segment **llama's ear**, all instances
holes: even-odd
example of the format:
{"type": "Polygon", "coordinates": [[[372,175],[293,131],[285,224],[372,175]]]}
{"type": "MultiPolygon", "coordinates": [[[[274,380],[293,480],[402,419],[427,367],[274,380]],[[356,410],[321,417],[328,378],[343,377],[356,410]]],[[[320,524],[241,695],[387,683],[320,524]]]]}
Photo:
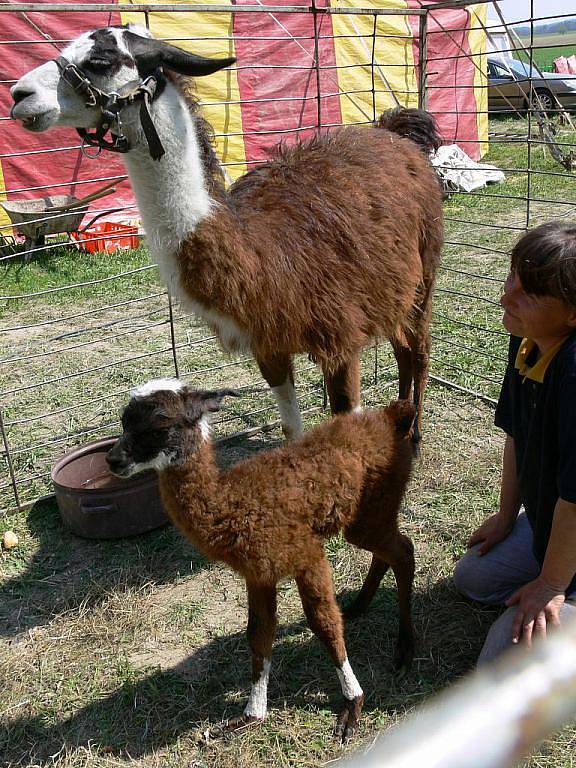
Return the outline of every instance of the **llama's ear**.
{"type": "Polygon", "coordinates": [[[214,412],[220,409],[221,402],[224,397],[229,396],[238,397],[239,393],[232,389],[219,389],[221,390],[206,391],[199,393],[202,401],[202,409],[205,411],[214,412]]]}
{"type": "Polygon", "coordinates": [[[416,410],[414,406],[410,401],[404,400],[397,400],[391,402],[386,409],[394,424],[397,432],[403,436],[408,434],[412,426],[416,414],[416,410]]]}
{"type": "Polygon", "coordinates": [[[232,64],[237,60],[233,57],[220,59],[211,59],[184,51],[176,47],[156,39],[142,37],[126,29],[124,36],[127,45],[136,62],[140,74],[150,73],[161,66],[184,75],[188,75],[197,77],[211,74],[232,64]]]}

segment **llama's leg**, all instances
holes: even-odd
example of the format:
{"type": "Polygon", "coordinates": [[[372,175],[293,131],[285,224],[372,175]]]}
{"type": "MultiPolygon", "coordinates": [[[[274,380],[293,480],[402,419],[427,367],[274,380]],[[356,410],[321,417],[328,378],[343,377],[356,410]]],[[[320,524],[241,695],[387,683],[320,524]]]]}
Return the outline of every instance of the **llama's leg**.
{"type": "Polygon", "coordinates": [[[411,393],[413,380],[413,371],[412,350],[403,333],[391,340],[391,342],[398,367],[399,380],[398,395],[399,399],[404,400],[409,399],[411,393]]]}
{"type": "Polygon", "coordinates": [[[297,439],[303,432],[302,422],[295,389],[292,362],[290,355],[277,355],[264,359],[256,359],[261,372],[271,388],[277,403],[282,425],[282,431],[287,439],[297,439]]]}
{"type": "Polygon", "coordinates": [[[434,275],[425,277],[424,288],[418,304],[418,311],[409,338],[409,344],[411,349],[412,367],[414,383],[413,401],[416,409],[416,414],[413,427],[412,438],[417,452],[422,433],[422,423],[423,403],[428,374],[430,351],[430,335],[429,331],[432,311],[432,294],[434,275]]]}
{"type": "Polygon", "coordinates": [[[346,539],[354,545],[373,553],[372,563],[360,592],[345,613],[345,618],[353,618],[366,610],[389,566],[393,569],[397,585],[399,610],[399,632],[394,661],[396,668],[409,667],[414,653],[414,634],[411,613],[411,596],[415,567],[413,546],[410,539],[399,532],[384,531],[380,536],[372,528],[359,531],[352,529],[345,530],[346,539]]]}
{"type": "Polygon", "coordinates": [[[412,439],[415,446],[418,446],[421,440],[422,430],[422,418],[424,394],[428,377],[428,373],[430,350],[430,341],[427,325],[425,328],[420,328],[413,341],[412,358],[412,364],[414,376],[414,390],[413,399],[416,410],[412,435],[412,439]]]}
{"type": "Polygon", "coordinates": [[[372,560],[370,567],[360,591],[353,601],[345,608],[343,612],[345,619],[353,619],[365,612],[372,600],[380,584],[383,577],[389,568],[389,564],[374,554],[372,560]]]}
{"type": "Polygon", "coordinates": [[[411,613],[411,600],[415,566],[413,545],[410,538],[398,532],[394,538],[388,540],[384,546],[374,551],[381,559],[390,564],[393,570],[397,584],[399,611],[399,630],[394,662],[397,669],[402,667],[408,668],[412,661],[414,653],[414,632],[411,613]]]}
{"type": "Polygon", "coordinates": [[[360,389],[360,352],[352,355],[349,360],[334,369],[324,366],[324,372],[331,409],[333,414],[360,409],[361,394],[360,389]]]}
{"type": "Polygon", "coordinates": [[[413,400],[416,407],[416,412],[411,434],[414,455],[419,457],[419,446],[421,439],[421,427],[420,416],[422,407],[423,391],[423,382],[420,373],[419,362],[415,357],[415,340],[411,335],[407,337],[401,332],[398,337],[391,341],[398,367],[399,377],[399,399],[409,399],[412,391],[412,385],[414,384],[413,400]]]}
{"type": "Polygon", "coordinates": [[[257,585],[247,583],[248,603],[248,620],[247,635],[251,652],[252,668],[252,683],[250,695],[242,717],[228,723],[231,730],[251,722],[265,719],[267,712],[267,691],[271,662],[272,646],[276,630],[277,621],[276,614],[276,587],[257,585]]]}
{"type": "Polygon", "coordinates": [[[364,694],[353,672],[348,660],[344,641],[342,617],[335,598],[331,570],[328,562],[321,552],[312,567],[295,575],[304,611],[310,627],[327,649],[335,665],[345,702],[344,706],[338,715],[333,734],[343,740],[349,739],[356,730],[364,699],[364,694]]]}

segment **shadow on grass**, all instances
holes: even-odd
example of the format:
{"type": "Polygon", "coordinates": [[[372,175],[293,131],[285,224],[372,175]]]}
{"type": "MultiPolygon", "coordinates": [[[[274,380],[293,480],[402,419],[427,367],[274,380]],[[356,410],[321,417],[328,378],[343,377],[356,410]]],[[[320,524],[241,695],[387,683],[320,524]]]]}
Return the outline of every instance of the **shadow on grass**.
{"type": "MultiPolygon", "coordinates": [[[[116,690],[83,706],[72,715],[53,721],[44,716],[22,716],[12,719],[0,741],[0,751],[8,762],[18,763],[25,759],[41,765],[52,764],[54,754],[85,747],[132,759],[151,754],[183,737],[203,747],[202,729],[241,712],[248,692],[250,675],[249,656],[244,631],[215,638],[192,653],[185,661],[170,669],[132,670],[116,690]]],[[[385,714],[400,715],[472,668],[494,613],[462,602],[449,581],[437,583],[430,591],[415,595],[414,612],[419,643],[412,671],[399,676],[393,671],[392,660],[397,631],[396,588],[387,576],[367,614],[346,626],[347,653],[366,694],[365,712],[374,722],[385,721],[385,714]]],[[[269,700],[269,719],[264,727],[274,731],[275,712],[303,710],[326,714],[326,739],[330,738],[331,714],[341,702],[340,687],[326,651],[301,621],[280,626],[274,648],[269,700]]],[[[345,605],[353,595],[347,590],[339,595],[340,602],[345,605]]]]}
{"type": "MultiPolygon", "coordinates": [[[[81,605],[98,605],[114,590],[138,587],[148,583],[161,585],[171,583],[177,576],[189,576],[207,566],[207,560],[170,524],[140,536],[111,540],[91,540],[79,538],[63,526],[55,499],[37,502],[28,513],[28,529],[38,545],[23,571],[0,586],[0,636],[11,637],[25,633],[34,627],[45,624],[63,612],[76,609],[81,605]]],[[[218,448],[218,462],[223,468],[264,448],[270,448],[273,443],[251,439],[248,444],[224,445],[218,448]]]]}

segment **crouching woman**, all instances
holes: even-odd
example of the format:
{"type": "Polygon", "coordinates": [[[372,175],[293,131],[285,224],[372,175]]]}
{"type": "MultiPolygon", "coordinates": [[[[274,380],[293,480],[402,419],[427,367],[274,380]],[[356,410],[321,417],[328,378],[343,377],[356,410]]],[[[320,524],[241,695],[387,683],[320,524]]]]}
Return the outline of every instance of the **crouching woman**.
{"type": "Polygon", "coordinates": [[[576,614],[576,224],[551,221],[530,231],[520,239],[512,251],[510,271],[501,300],[504,326],[510,335],[508,363],[494,421],[506,433],[499,511],[488,519],[470,536],[467,554],[457,563],[454,579],[459,592],[470,598],[487,604],[504,604],[507,608],[490,628],[478,662],[490,661],[511,645],[520,643],[530,646],[535,638],[545,638],[548,631],[576,614]]]}

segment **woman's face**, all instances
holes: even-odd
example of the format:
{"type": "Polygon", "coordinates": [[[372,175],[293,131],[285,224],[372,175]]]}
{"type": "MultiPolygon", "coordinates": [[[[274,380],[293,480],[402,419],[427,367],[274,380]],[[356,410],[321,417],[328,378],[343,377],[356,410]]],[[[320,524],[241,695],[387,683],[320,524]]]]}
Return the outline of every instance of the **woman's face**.
{"type": "Polygon", "coordinates": [[[504,286],[504,291],[500,301],[504,311],[502,322],[506,330],[513,335],[542,341],[544,346],[549,346],[569,334],[576,326],[576,309],[556,297],[531,295],[525,291],[516,272],[510,272],[504,286]]]}

